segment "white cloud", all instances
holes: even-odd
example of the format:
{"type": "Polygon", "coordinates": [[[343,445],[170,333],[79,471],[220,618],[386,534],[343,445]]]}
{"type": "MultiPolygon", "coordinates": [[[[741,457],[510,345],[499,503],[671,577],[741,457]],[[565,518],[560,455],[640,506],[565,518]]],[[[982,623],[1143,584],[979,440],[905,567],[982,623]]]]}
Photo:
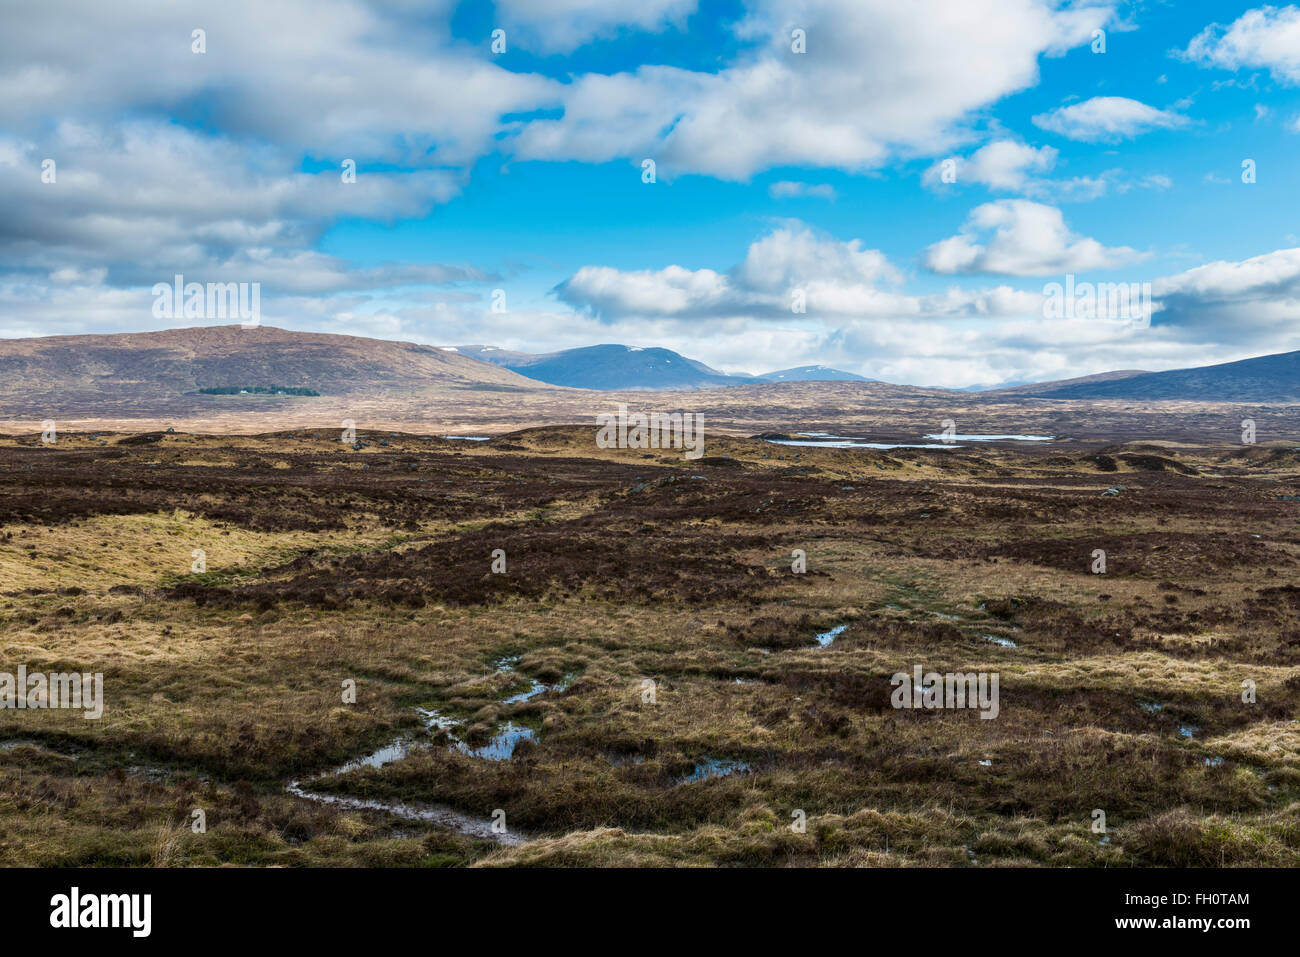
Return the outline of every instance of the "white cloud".
{"type": "Polygon", "coordinates": [[[997,140],[983,146],[968,158],[952,157],[935,162],[922,176],[923,185],[936,190],[974,183],[998,192],[1018,192],[1029,198],[1046,202],[1091,201],[1113,192],[1125,193],[1134,188],[1165,189],[1173,184],[1164,174],[1151,174],[1136,179],[1121,168],[1109,169],[1096,174],[1057,179],[1039,175],[1052,171],[1058,155],[1058,150],[1047,146],[1037,148],[1012,140],[997,140]],[[955,164],[955,182],[950,184],[943,181],[946,162],[955,164]]]}
{"type": "Polygon", "coordinates": [[[185,4],[135,3],[128,16],[113,5],[91,0],[54,0],[9,18],[0,34],[0,126],[38,134],[47,116],[107,123],[132,114],[166,114],[213,123],[234,139],[249,138],[331,158],[380,159],[424,165],[467,165],[494,147],[503,114],[555,105],[562,85],[543,76],[510,72],[489,56],[487,36],[478,50],[453,41],[448,28],[453,0],[435,0],[431,9],[403,2],[365,3],[360,0],[231,0],[205,5],[200,17],[185,4]],[[191,52],[191,30],[206,29],[206,53],[191,52]]]}
{"type": "Polygon", "coordinates": [[[797,226],[777,229],[750,245],[744,260],[735,270],[736,277],[745,288],[766,291],[782,291],[808,281],[826,281],[849,285],[875,285],[882,282],[896,285],[902,278],[881,251],[862,249],[860,240],[840,242],[797,226]]]}
{"type": "Polygon", "coordinates": [[[1093,98],[1036,115],[1032,119],[1035,125],[1073,140],[1113,142],[1136,136],[1154,129],[1176,129],[1188,124],[1187,118],[1177,113],[1158,109],[1130,98],[1107,96],[1093,98]]]}
{"type": "Polygon", "coordinates": [[[1215,261],[1157,281],[1154,290],[1156,295],[1193,294],[1204,301],[1233,302],[1252,301],[1271,296],[1283,296],[1289,299],[1300,297],[1300,248],[1281,249],[1242,261],[1215,261]]]}
{"type": "Polygon", "coordinates": [[[1016,276],[1027,276],[1114,268],[1144,258],[1137,251],[1127,247],[1107,248],[1094,239],[1077,236],[1069,231],[1059,208],[1024,200],[1001,200],[976,207],[968,217],[959,234],[934,244],[927,249],[924,258],[927,267],[938,273],[992,273],[1016,276]]]}
{"type": "Polygon", "coordinates": [[[1289,5],[1282,8],[1266,6],[1248,11],[1226,28],[1217,23],[1208,26],[1192,40],[1183,55],[1187,59],[1200,64],[1234,71],[1242,69],[1268,69],[1277,81],[1294,85],[1300,84],[1300,8],[1289,5]]]}
{"type": "Polygon", "coordinates": [[[1040,307],[1041,296],[1004,287],[977,291],[955,289],[924,296],[909,296],[897,290],[904,277],[879,250],[863,249],[860,240],[842,242],[795,223],[775,229],[750,245],[743,260],[725,274],[707,269],[692,270],[676,265],[659,270],[624,271],[602,266],[584,266],[555,290],[560,300],[609,322],[637,316],[684,319],[762,318],[795,320],[800,314],[818,317],[987,316],[1031,313],[1040,307]],[[798,294],[804,297],[807,313],[796,313],[792,308],[798,294]]]}
{"type": "Polygon", "coordinates": [[[711,314],[721,307],[725,312],[735,307],[732,290],[727,277],[710,269],[689,270],[679,266],[670,266],[661,270],[622,271],[610,267],[584,266],[558,288],[559,298],[572,305],[588,308],[598,315],[678,316],[711,314]]]}
{"type": "Polygon", "coordinates": [[[578,76],[563,92],[563,116],[529,121],[520,131],[513,148],[522,159],[593,160],[655,158],[663,175],[692,171],[740,181],[765,168],[793,165],[860,171],[877,167],[899,154],[936,153],[962,136],[957,128],[973,112],[1038,81],[1038,59],[1084,43],[1111,17],[1112,4],[1060,5],[1050,0],[936,0],[923,4],[877,0],[757,0],[736,31],[751,47],[715,74],[646,65],[629,74],[578,76]],[[791,52],[791,30],[806,31],[807,53],[791,52]]]}
{"type": "MultiPolygon", "coordinates": [[[[365,2],[361,0],[229,0],[204,12],[207,53],[191,52],[192,13],[182,5],[145,4],[126,17],[98,0],[58,0],[35,6],[0,34],[0,124],[20,135],[40,136],[50,115],[101,127],[126,116],[165,116],[216,127],[233,141],[262,143],[332,160],[378,161],[463,172],[482,156],[498,150],[526,159],[588,160],[656,158],[663,175],[694,171],[737,180],[782,164],[865,171],[902,156],[939,152],[968,138],[965,126],[978,111],[1037,82],[1039,59],[1088,43],[1092,30],[1108,23],[1117,0],[931,0],[925,4],[878,0],[753,0],[733,27],[737,42],[715,73],[649,64],[616,75],[578,74],[568,82],[508,69],[511,58],[491,56],[488,35],[477,45],[451,37],[454,0],[365,2]],[[807,53],[792,53],[790,35],[795,26],[807,32],[807,53]],[[559,118],[529,114],[559,109],[559,118]]],[[[503,23],[545,50],[559,50],[624,29],[657,30],[686,21],[697,0],[502,0],[496,6],[503,23]]]]}
{"type": "MultiPolygon", "coordinates": [[[[1036,148],[1013,140],[996,140],[978,149],[968,158],[953,157],[957,183],[980,183],[992,189],[1004,191],[1021,191],[1029,184],[1030,174],[1049,172],[1055,163],[1059,151],[1051,147],[1036,148]]],[[[923,182],[928,186],[941,185],[945,160],[939,160],[923,175],[923,182]]]]}
{"type": "Polygon", "coordinates": [[[481,278],[483,274],[461,267],[418,265],[352,273],[345,262],[307,249],[339,217],[358,215],[383,219],[424,215],[459,192],[461,176],[441,170],[420,170],[403,173],[373,172],[359,166],[356,183],[343,183],[338,169],[304,174],[294,158],[272,149],[253,150],[220,137],[199,135],[178,126],[148,122],[124,123],[113,129],[67,122],[56,125],[40,145],[14,139],[0,139],[0,249],[9,270],[103,269],[120,285],[149,284],[175,272],[207,271],[206,281],[230,277],[309,291],[374,286],[381,276],[393,281],[434,282],[481,278]],[[41,182],[41,161],[46,156],[57,159],[54,183],[41,182]]]}
{"type": "Polygon", "coordinates": [[[623,26],[646,31],[656,31],[671,25],[682,27],[688,15],[695,11],[698,0],[636,0],[630,3],[625,0],[496,0],[495,7],[502,26],[507,30],[508,43],[522,42],[527,48],[535,48],[545,53],[568,53],[590,40],[612,36],[623,26]]]}
{"type": "Polygon", "coordinates": [[[1300,248],[1281,249],[1240,261],[1216,261],[1153,282],[1153,293],[1159,309],[1152,322],[1173,327],[1187,334],[1195,334],[1208,341],[1221,342],[1250,354],[1300,349],[1300,248]]]}

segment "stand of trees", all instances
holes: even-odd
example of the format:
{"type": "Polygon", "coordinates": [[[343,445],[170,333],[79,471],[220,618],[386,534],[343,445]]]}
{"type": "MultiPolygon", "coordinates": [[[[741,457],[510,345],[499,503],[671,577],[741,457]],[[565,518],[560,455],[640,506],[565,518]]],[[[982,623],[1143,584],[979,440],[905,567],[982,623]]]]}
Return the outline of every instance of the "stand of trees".
{"type": "Polygon", "coordinates": [[[198,390],[201,394],[218,395],[233,395],[242,393],[255,394],[280,394],[298,396],[320,396],[319,392],[313,389],[304,387],[272,386],[245,386],[203,387],[198,390]]]}

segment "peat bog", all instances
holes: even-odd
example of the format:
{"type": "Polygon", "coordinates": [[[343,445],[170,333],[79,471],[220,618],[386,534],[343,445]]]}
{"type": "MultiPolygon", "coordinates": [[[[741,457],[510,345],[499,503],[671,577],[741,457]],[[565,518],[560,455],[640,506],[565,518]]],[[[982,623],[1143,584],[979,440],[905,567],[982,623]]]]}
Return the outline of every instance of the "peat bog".
{"type": "Polygon", "coordinates": [[[325,429],[223,437],[181,433],[69,433],[48,449],[31,436],[0,438],[0,626],[6,659],[44,670],[104,673],[103,720],[57,710],[0,711],[0,861],[9,865],[466,865],[470,864],[1300,865],[1300,453],[1288,447],[1078,443],[974,443],[961,449],[812,449],[732,436],[711,440],[707,458],[595,448],[591,427],[531,429],[478,442],[364,429],[355,448],[325,429]],[[921,664],[926,671],[999,674],[1001,704],[994,721],[971,711],[893,708],[891,676],[921,664]],[[206,812],[206,834],[190,829],[194,809],[206,812]],[[1094,809],[1105,811],[1107,834],[1093,832],[1094,809]],[[806,553],[806,572],[791,570],[795,550],[806,553]]]}

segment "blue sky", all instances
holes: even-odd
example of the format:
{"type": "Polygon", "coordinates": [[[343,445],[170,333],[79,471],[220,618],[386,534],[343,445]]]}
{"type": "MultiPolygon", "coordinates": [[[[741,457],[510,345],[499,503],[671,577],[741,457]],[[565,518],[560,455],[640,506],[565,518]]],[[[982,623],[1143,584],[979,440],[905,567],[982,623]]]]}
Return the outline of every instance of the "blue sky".
{"type": "Polygon", "coordinates": [[[223,321],[158,319],[150,287],[181,272],[189,280],[260,282],[264,324],[449,345],[474,342],[537,352],[601,342],[668,346],[732,372],[824,363],[886,380],[930,385],[985,386],[1127,368],[1170,369],[1300,348],[1300,8],[1243,3],[1014,0],[501,0],[493,2],[362,0],[202,3],[125,2],[113,8],[55,0],[0,39],[0,203],[12,213],[0,231],[0,336],[136,331],[223,321]],[[1151,322],[1049,314],[1043,293],[1069,276],[1076,282],[1152,284],[1151,322]],[[342,160],[356,161],[356,183],[342,182],[342,160]],[[42,182],[43,160],[56,160],[57,180],[42,182]],[[655,160],[655,182],[643,182],[644,160],[655,160]],[[491,309],[494,290],[504,290],[506,310],[491,309]]]}

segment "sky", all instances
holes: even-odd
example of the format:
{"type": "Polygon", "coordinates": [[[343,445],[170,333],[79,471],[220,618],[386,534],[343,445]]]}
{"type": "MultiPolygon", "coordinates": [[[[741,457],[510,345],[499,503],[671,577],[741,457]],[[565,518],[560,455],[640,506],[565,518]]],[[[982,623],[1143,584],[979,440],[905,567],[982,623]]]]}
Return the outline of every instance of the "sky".
{"type": "Polygon", "coordinates": [[[230,318],[159,316],[156,283],[257,282],[262,325],[453,346],[473,343],[537,353],[607,342],[671,348],[731,373],[823,364],[894,383],[982,388],[1126,369],[1176,369],[1300,349],[1300,7],[1188,0],[496,0],[225,0],[218,2],[47,0],[7,15],[0,36],[0,338],[155,330],[230,323],[230,318]],[[1091,310],[1061,294],[1109,283],[1149,293],[1150,311],[1091,310]]]}

